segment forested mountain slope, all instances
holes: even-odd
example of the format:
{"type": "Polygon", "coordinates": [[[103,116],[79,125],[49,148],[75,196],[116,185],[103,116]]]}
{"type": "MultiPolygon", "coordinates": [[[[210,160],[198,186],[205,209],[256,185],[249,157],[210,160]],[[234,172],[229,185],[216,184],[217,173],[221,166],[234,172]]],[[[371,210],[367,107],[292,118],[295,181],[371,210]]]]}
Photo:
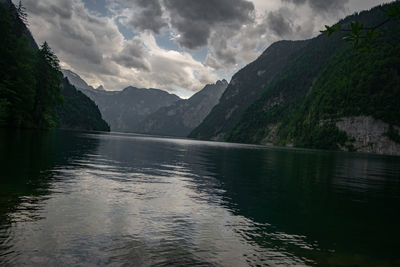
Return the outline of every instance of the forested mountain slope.
{"type": "MultiPolygon", "coordinates": [[[[235,127],[225,138],[227,141],[253,143],[287,145],[315,148],[351,150],[390,154],[400,154],[399,136],[400,116],[400,21],[396,19],[377,29],[378,36],[372,41],[370,51],[360,51],[353,48],[351,44],[343,41],[340,33],[329,38],[324,34],[310,41],[264,91],[263,95],[252,105],[247,110],[235,127]]],[[[384,11],[391,5],[386,5],[348,17],[340,23],[346,24],[351,21],[358,21],[368,27],[376,25],[385,20],[384,11]]]]}
{"type": "Polygon", "coordinates": [[[240,119],[244,111],[256,100],[260,97],[264,90],[282,71],[302,48],[307,45],[308,41],[280,41],[272,45],[255,61],[251,63],[234,75],[232,79],[219,102],[201,124],[191,132],[190,137],[201,139],[223,140],[225,134],[231,130],[240,119]]]}
{"type": "Polygon", "coordinates": [[[103,121],[97,108],[92,101],[83,95],[78,95],[72,99],[70,94],[71,90],[64,81],[63,83],[58,59],[46,42],[39,49],[24,22],[26,15],[22,9],[18,9],[8,0],[1,0],[0,5],[0,126],[15,128],[34,128],[45,129],[60,126],[76,129],[93,130],[108,130],[107,124],[103,121]],[[72,115],[67,113],[73,105],[76,109],[74,113],[75,119],[68,122],[62,121],[72,115]],[[81,106],[82,102],[90,106],[81,106]],[[87,116],[92,119],[87,120],[87,116]],[[89,115],[88,111],[93,112],[89,115]]]}
{"type": "Polygon", "coordinates": [[[58,115],[57,120],[57,127],[64,129],[86,130],[103,131],[110,131],[110,127],[102,118],[102,116],[96,104],[88,97],[71,85],[67,78],[63,78],[62,87],[61,92],[63,96],[64,100],[62,106],[58,107],[57,112],[58,115]]]}

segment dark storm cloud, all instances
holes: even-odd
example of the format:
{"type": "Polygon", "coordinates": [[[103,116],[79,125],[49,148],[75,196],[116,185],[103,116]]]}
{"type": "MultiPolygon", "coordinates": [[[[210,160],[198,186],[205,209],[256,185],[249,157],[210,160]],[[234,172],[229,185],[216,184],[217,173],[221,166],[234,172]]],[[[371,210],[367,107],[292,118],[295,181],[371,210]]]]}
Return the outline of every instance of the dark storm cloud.
{"type": "Polygon", "coordinates": [[[198,48],[207,44],[209,38],[214,27],[222,26],[235,27],[240,28],[240,26],[252,20],[253,18],[254,7],[253,3],[243,0],[164,0],[164,4],[166,9],[169,13],[171,20],[171,26],[177,30],[180,35],[177,41],[184,47],[192,49],[198,48]]]}
{"type": "Polygon", "coordinates": [[[94,46],[95,44],[95,39],[93,38],[85,32],[83,31],[75,25],[70,25],[72,24],[67,22],[69,21],[60,20],[62,21],[58,21],[58,25],[60,29],[60,30],[66,38],[75,40],[85,46],[94,46]]]}
{"type": "Polygon", "coordinates": [[[23,2],[24,5],[29,12],[36,15],[48,15],[57,16],[57,15],[64,19],[70,19],[72,15],[72,2],[68,1],[55,1],[54,3],[46,4],[41,3],[43,2],[29,0],[23,2]]]}
{"type": "Polygon", "coordinates": [[[284,2],[288,2],[301,5],[307,3],[311,6],[310,7],[317,11],[322,12],[335,12],[341,10],[343,10],[345,5],[350,1],[348,0],[283,0],[284,2]]]}
{"type": "Polygon", "coordinates": [[[214,34],[210,39],[210,45],[213,49],[214,55],[215,57],[225,68],[234,66],[236,63],[236,52],[232,47],[228,45],[227,41],[229,37],[229,36],[233,34],[227,30],[229,29],[224,30],[218,34],[214,34]]]}
{"type": "Polygon", "coordinates": [[[134,14],[129,22],[130,25],[139,30],[150,30],[156,33],[159,33],[161,29],[167,25],[166,20],[161,16],[163,15],[161,6],[159,0],[134,0],[133,2],[135,5],[136,11],[135,9],[134,14]]]}
{"type": "Polygon", "coordinates": [[[146,71],[150,71],[151,68],[150,65],[146,59],[146,52],[143,44],[137,37],[127,43],[123,50],[117,55],[112,58],[117,64],[124,66],[128,68],[140,69],[146,71]]]}
{"type": "Polygon", "coordinates": [[[267,25],[273,32],[279,36],[284,36],[292,33],[293,31],[291,22],[283,16],[283,14],[278,11],[276,12],[270,12],[267,17],[267,25]]]}

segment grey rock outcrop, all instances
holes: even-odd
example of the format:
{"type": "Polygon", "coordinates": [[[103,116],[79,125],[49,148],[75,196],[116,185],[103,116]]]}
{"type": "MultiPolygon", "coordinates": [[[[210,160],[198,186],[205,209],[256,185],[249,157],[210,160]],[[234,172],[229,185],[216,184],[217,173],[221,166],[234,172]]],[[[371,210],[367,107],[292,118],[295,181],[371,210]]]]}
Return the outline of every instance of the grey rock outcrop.
{"type": "MultiPolygon", "coordinates": [[[[345,117],[340,119],[336,124],[339,129],[345,132],[351,140],[349,143],[353,146],[356,151],[380,154],[395,155],[400,155],[400,145],[392,140],[387,136],[388,130],[389,132],[390,125],[380,120],[377,120],[370,116],[357,116],[353,117],[345,117]]],[[[395,130],[399,131],[400,127],[393,126],[395,130]]]]}
{"type": "Polygon", "coordinates": [[[77,88],[80,89],[92,90],[94,89],[93,87],[88,85],[79,75],[69,70],[63,69],[61,70],[64,76],[68,78],[69,82],[77,88]]]}

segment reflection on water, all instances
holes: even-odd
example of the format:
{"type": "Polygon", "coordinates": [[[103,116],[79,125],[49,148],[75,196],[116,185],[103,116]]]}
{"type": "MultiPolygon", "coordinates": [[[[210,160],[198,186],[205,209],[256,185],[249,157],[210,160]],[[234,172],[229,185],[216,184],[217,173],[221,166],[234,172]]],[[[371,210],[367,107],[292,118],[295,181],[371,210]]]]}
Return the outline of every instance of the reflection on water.
{"type": "Polygon", "coordinates": [[[2,173],[0,183],[0,265],[50,265],[65,266],[78,265],[89,266],[105,265],[162,266],[166,265],[233,266],[281,265],[334,265],[353,266],[400,265],[399,248],[400,158],[370,155],[273,148],[175,139],[170,139],[122,134],[90,134],[70,132],[31,133],[2,131],[0,135],[0,161],[2,173]]]}

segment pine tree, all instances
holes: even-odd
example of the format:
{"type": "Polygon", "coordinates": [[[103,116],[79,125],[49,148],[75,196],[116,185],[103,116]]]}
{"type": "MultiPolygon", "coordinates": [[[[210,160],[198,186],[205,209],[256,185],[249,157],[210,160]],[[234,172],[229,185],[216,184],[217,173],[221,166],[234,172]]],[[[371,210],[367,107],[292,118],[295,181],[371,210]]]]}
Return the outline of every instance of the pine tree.
{"type": "Polygon", "coordinates": [[[20,20],[26,25],[28,25],[28,16],[26,12],[26,8],[23,5],[21,1],[20,0],[17,8],[17,13],[20,20]]]}
{"type": "Polygon", "coordinates": [[[33,51],[29,49],[28,41],[25,35],[19,37],[15,30],[15,22],[8,7],[3,4],[0,8],[0,125],[8,125],[18,127],[26,127],[31,120],[31,115],[32,99],[34,92],[35,81],[33,73],[34,57],[33,51]]]}
{"type": "Polygon", "coordinates": [[[62,75],[60,71],[59,61],[57,57],[46,42],[45,41],[38,52],[37,66],[36,71],[37,69],[36,81],[37,79],[36,93],[34,99],[33,113],[36,121],[38,122],[39,127],[44,128],[56,126],[54,124],[54,107],[62,103],[61,102],[60,88],[62,75]]]}

